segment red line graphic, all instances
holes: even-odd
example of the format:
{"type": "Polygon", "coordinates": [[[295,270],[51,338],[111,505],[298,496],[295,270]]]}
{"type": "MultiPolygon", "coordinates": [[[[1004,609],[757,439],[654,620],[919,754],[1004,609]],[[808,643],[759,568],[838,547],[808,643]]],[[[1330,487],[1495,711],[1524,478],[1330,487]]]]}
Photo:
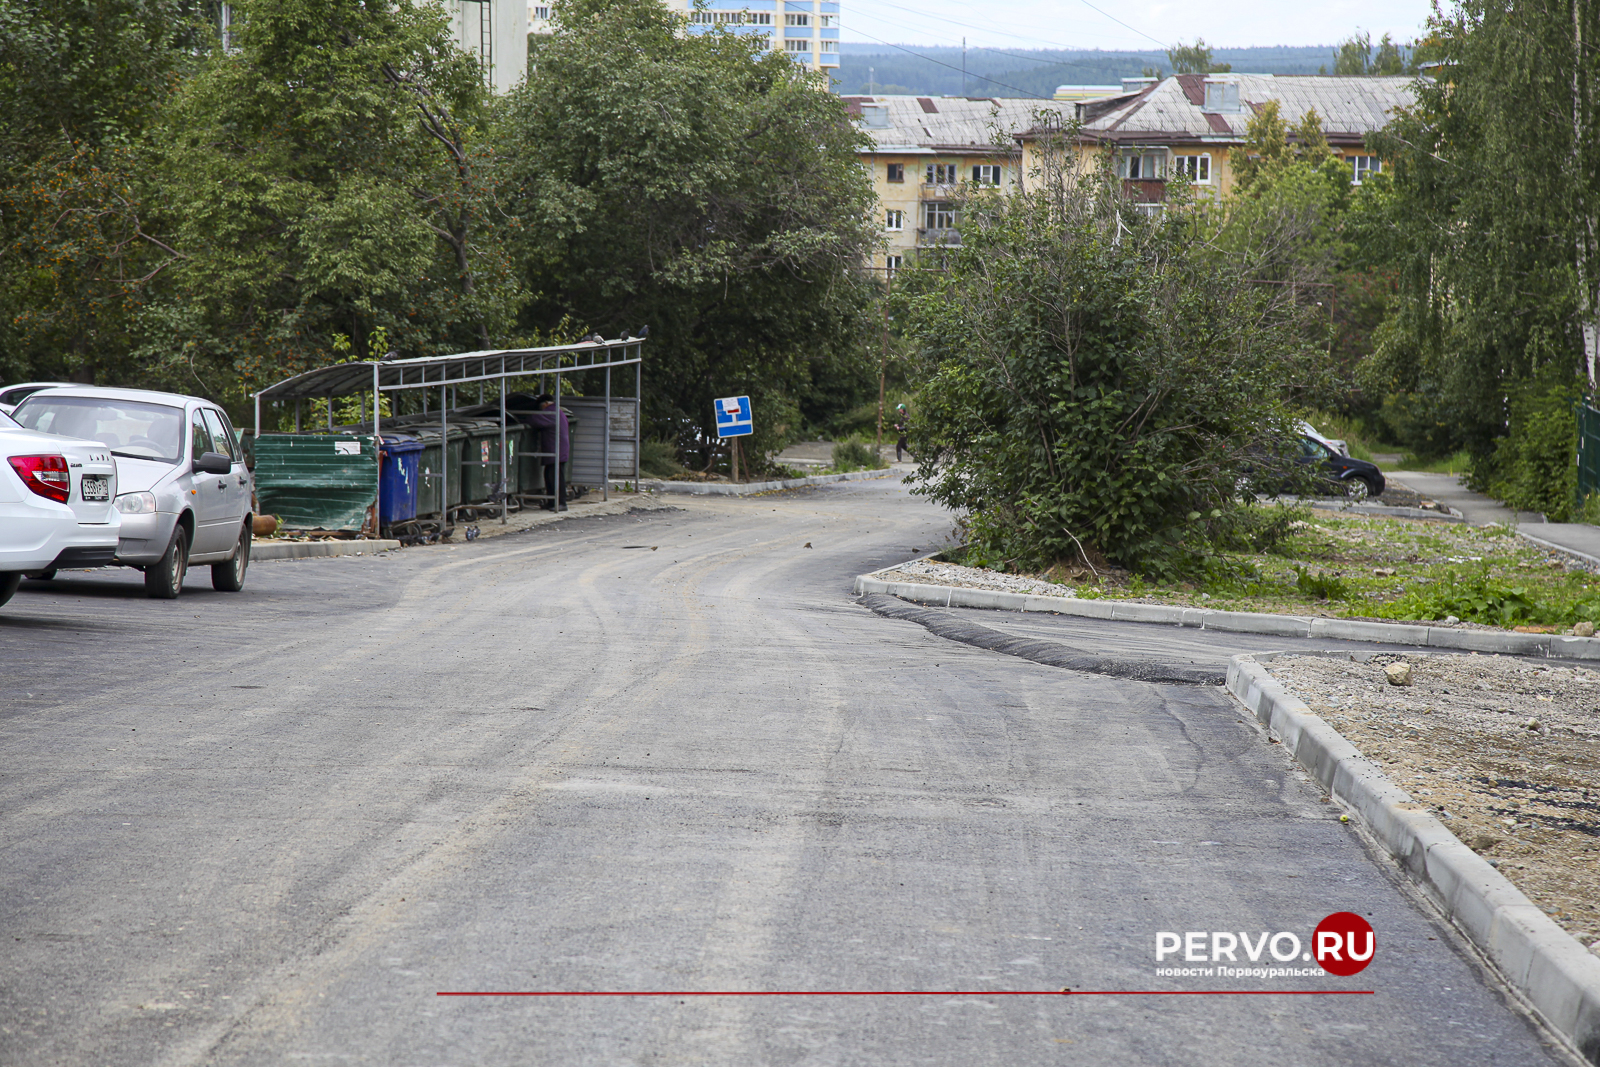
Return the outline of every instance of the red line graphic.
{"type": "Polygon", "coordinates": [[[757,991],[749,990],[695,991],[439,991],[435,996],[472,997],[706,997],[773,996],[786,997],[809,996],[1162,996],[1307,996],[1377,995],[1375,990],[1062,990],[977,990],[973,991],[945,990],[880,991],[874,990],[757,991]]]}

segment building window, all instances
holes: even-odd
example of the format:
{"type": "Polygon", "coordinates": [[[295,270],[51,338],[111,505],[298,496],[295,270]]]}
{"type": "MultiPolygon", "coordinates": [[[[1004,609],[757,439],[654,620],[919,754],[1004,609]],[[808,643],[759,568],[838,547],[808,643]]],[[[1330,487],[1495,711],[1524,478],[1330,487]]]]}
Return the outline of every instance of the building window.
{"type": "Polygon", "coordinates": [[[1209,154],[1179,155],[1174,157],[1174,172],[1185,176],[1192,182],[1198,184],[1209,184],[1211,180],[1211,158],[1209,154]]]}
{"type": "Polygon", "coordinates": [[[886,181],[892,183],[903,183],[905,179],[904,176],[904,163],[888,163],[886,166],[886,181]]]}
{"type": "Polygon", "coordinates": [[[890,278],[903,267],[903,257],[899,255],[890,255],[886,257],[886,273],[890,278]]]}
{"type": "Polygon", "coordinates": [[[827,53],[836,53],[838,50],[838,41],[829,39],[820,41],[820,51],[827,53]]]}
{"type": "Polygon", "coordinates": [[[742,12],[746,24],[755,25],[771,26],[773,23],[773,15],[769,12],[747,12],[742,12]]]}
{"type": "Polygon", "coordinates": [[[1121,156],[1119,160],[1119,176],[1126,179],[1141,180],[1161,179],[1164,175],[1165,152],[1161,150],[1150,151],[1134,150],[1121,156]]]}
{"type": "Polygon", "coordinates": [[[972,168],[972,180],[974,184],[996,186],[1001,185],[1002,168],[998,165],[977,165],[972,168]]]}
{"type": "Polygon", "coordinates": [[[839,27],[839,16],[835,15],[822,15],[818,16],[818,27],[825,29],[839,27]]]}
{"type": "Polygon", "coordinates": [[[548,20],[550,17],[550,6],[533,6],[531,10],[532,17],[536,20],[548,20]]]}
{"type": "Polygon", "coordinates": [[[802,52],[809,53],[811,50],[811,40],[808,38],[798,38],[794,39],[786,39],[784,43],[786,51],[791,52],[802,52]]]}
{"type": "Polygon", "coordinates": [[[946,202],[929,202],[924,205],[924,224],[926,229],[935,230],[942,230],[954,228],[956,221],[956,213],[953,205],[946,202]]]}
{"type": "Polygon", "coordinates": [[[926,184],[954,184],[959,181],[957,164],[927,164],[926,169],[926,184]]]}
{"type": "Polygon", "coordinates": [[[706,25],[714,23],[714,13],[706,11],[697,11],[689,13],[689,22],[692,24],[698,24],[706,25]]]}
{"type": "Polygon", "coordinates": [[[792,27],[805,27],[811,25],[810,20],[811,16],[808,14],[795,14],[791,13],[785,15],[785,26],[792,27]]]}
{"type": "Polygon", "coordinates": [[[896,209],[888,209],[886,212],[886,230],[891,231],[899,231],[903,230],[903,211],[896,209]]]}
{"type": "Polygon", "coordinates": [[[1367,176],[1381,172],[1381,161],[1378,157],[1369,155],[1347,157],[1353,167],[1353,183],[1360,185],[1367,176]]]}

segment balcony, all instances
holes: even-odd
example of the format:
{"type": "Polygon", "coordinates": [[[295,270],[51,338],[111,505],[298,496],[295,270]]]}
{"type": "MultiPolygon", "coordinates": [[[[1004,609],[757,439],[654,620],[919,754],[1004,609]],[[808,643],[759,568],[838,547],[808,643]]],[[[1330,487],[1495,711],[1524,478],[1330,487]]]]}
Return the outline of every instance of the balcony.
{"type": "Polygon", "coordinates": [[[962,244],[959,230],[951,228],[925,228],[919,227],[916,231],[918,247],[958,247],[962,244]]]}
{"type": "Polygon", "coordinates": [[[946,183],[942,184],[930,183],[921,183],[920,188],[920,198],[924,200],[942,200],[956,196],[960,190],[959,184],[946,183]]]}

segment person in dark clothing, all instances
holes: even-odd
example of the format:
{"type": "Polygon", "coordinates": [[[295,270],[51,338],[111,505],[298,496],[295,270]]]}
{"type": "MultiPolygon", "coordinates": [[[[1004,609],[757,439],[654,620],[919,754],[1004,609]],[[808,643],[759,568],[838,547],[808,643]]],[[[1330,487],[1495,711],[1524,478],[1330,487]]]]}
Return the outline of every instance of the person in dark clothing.
{"type": "Polygon", "coordinates": [[[545,491],[554,498],[541,505],[544,510],[566,510],[563,468],[570,458],[570,436],[567,413],[555,407],[554,397],[549,394],[542,394],[535,399],[539,409],[522,417],[525,422],[539,431],[539,447],[544,471],[545,491]]]}
{"type": "Polygon", "coordinates": [[[896,447],[897,458],[895,462],[901,462],[903,453],[908,452],[909,415],[905,404],[899,404],[896,409],[894,428],[898,436],[896,447]]]}

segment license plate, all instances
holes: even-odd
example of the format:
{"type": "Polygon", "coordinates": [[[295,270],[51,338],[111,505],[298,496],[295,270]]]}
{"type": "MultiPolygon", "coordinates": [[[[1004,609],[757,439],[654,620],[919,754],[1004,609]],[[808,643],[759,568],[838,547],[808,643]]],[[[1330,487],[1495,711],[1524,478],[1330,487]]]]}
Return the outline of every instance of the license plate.
{"type": "Polygon", "coordinates": [[[109,501],[109,477],[104,475],[84,475],[81,480],[80,487],[81,498],[86,501],[109,501]]]}

